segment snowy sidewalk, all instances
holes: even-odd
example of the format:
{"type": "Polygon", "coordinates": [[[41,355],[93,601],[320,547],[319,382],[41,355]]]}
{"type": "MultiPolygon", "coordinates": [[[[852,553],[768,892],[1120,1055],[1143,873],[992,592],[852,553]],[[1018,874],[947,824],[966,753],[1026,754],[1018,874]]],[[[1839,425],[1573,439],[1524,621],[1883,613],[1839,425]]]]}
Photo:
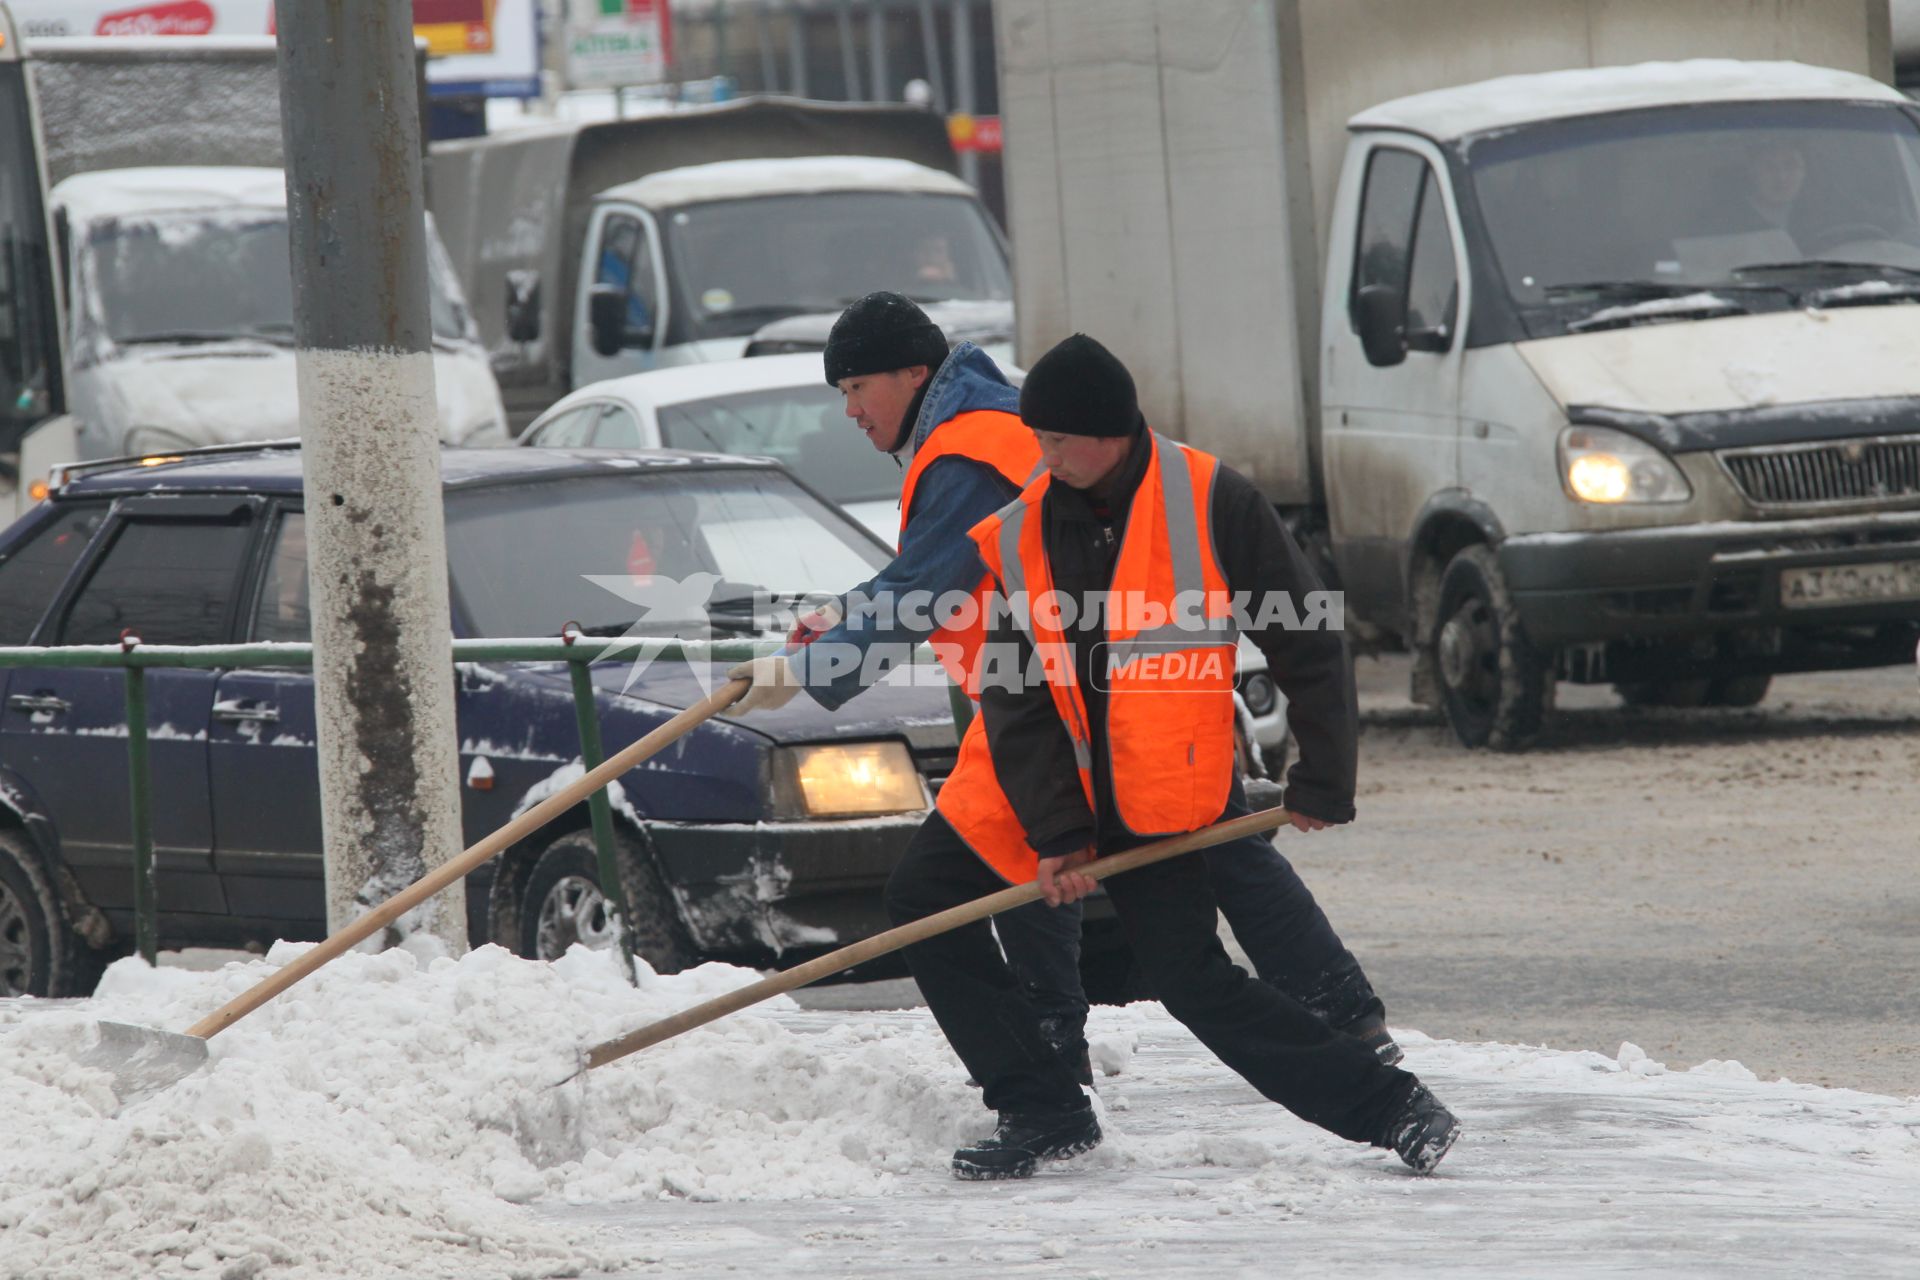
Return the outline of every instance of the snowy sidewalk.
{"type": "MultiPolygon", "coordinates": [[[[1414,1178],[1392,1157],[1324,1136],[1257,1097],[1156,1007],[1095,1011],[1102,1043],[1140,1042],[1123,1075],[1101,1081],[1109,1140],[1091,1157],[1051,1166],[1029,1184],[956,1184],[935,1168],[901,1180],[897,1195],[846,1200],[554,1207],[542,1216],[651,1259],[621,1276],[722,1276],[741,1268],[804,1276],[1266,1276],[1314,1273],[1480,1275],[1911,1275],[1920,1226],[1920,1101],[1754,1080],[1736,1065],[1669,1074],[1628,1048],[1622,1060],[1517,1047],[1436,1042],[1408,1033],[1408,1065],[1460,1114],[1468,1132],[1432,1179],[1414,1178]]],[[[901,1036],[938,1035],[924,1011],[863,1017],[901,1036]]],[[[782,1015],[789,1029],[814,1030],[848,1015],[782,1015]]]]}
{"type": "Polygon", "coordinates": [[[1433,1179],[1411,1177],[1390,1154],[1339,1142],[1257,1098],[1152,1004],[1096,1011],[1093,1030],[1109,1139],[1099,1151],[1020,1184],[958,1184],[945,1169],[953,1145],[984,1130],[987,1117],[926,1012],[805,1012],[782,998],[556,1087],[583,1047],[681,1009],[757,975],[717,965],[629,988],[606,955],[577,951],[552,966],[519,961],[495,947],[423,964],[405,952],[346,956],[216,1038],[206,1067],[149,1099],[116,1099],[105,1076],[71,1065],[94,1016],[184,1027],[298,952],[283,945],[267,958],[203,973],[117,963],[92,1002],[41,1011],[0,1010],[0,1276],[30,1280],[348,1280],[585,1276],[1194,1276],[1406,1273],[1480,1275],[1912,1275],[1920,1185],[1920,1101],[1761,1081],[1726,1063],[1670,1074],[1643,1058],[1406,1039],[1410,1064],[1462,1118],[1467,1133],[1433,1179]]]}

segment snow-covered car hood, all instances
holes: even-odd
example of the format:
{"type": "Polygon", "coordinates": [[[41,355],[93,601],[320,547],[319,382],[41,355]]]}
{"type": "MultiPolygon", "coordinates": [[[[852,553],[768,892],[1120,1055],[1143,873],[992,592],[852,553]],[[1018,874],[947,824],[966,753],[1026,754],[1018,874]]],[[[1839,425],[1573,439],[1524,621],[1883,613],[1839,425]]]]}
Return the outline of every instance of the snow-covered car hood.
{"type": "Polygon", "coordinates": [[[1515,347],[1562,407],[1578,405],[1666,415],[1836,401],[1920,396],[1920,306],[1888,305],[1669,322],[1521,342],[1515,347]]]}
{"type": "MultiPolygon", "coordinates": [[[[273,439],[299,434],[299,415],[294,351],[264,342],[237,340],[231,343],[143,347],[76,371],[73,389],[74,406],[90,449],[102,455],[171,446],[161,441],[127,443],[130,431],[143,427],[165,432],[185,445],[211,445],[273,439]]],[[[505,444],[505,416],[497,384],[477,351],[435,352],[437,406],[441,438],[453,444],[505,444]]]]}

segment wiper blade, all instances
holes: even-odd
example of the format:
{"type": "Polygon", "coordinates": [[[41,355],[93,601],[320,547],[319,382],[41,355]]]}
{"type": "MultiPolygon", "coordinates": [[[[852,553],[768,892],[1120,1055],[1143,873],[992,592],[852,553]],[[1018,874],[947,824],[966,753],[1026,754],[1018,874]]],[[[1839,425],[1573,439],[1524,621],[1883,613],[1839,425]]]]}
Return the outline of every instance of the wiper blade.
{"type": "Polygon", "coordinates": [[[204,344],[237,341],[253,338],[272,341],[264,334],[242,331],[212,331],[180,330],[176,331],[162,331],[116,338],[115,342],[121,346],[171,344],[204,344]]]}
{"type": "Polygon", "coordinates": [[[1627,299],[1652,299],[1683,296],[1715,289],[1730,291],[1783,291],[1781,286],[1768,284],[1731,282],[1708,285],[1696,282],[1680,282],[1625,280],[1584,282],[1547,285],[1542,291],[1549,296],[1577,293],[1589,293],[1608,298],[1627,299]]]}
{"type": "Polygon", "coordinates": [[[1828,274],[1839,272],[1869,274],[1890,274],[1908,278],[1920,279],[1920,270],[1886,264],[1834,259],[1807,259],[1801,260],[1747,264],[1733,269],[1732,275],[1809,273],[1828,274]]]}

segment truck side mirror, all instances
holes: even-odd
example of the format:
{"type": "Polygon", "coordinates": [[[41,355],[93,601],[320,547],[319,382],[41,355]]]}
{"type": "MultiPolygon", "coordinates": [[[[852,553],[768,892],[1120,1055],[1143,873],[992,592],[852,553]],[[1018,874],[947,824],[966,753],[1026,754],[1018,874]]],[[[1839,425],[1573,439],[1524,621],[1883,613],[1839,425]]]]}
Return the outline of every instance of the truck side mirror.
{"type": "Polygon", "coordinates": [[[1408,350],[1406,331],[1407,310],[1404,295],[1389,285],[1365,285],[1358,291],[1355,301],[1355,319],[1361,344],[1369,362],[1376,367],[1392,367],[1403,362],[1408,350]]]}
{"type": "Polygon", "coordinates": [[[621,287],[611,284],[597,284],[591,287],[589,298],[589,318],[593,349],[602,356],[611,358],[624,349],[650,346],[653,340],[652,326],[636,328],[627,324],[628,297],[621,287]]]}
{"type": "Polygon", "coordinates": [[[538,271],[524,269],[508,271],[505,278],[506,290],[505,308],[507,337],[513,342],[526,343],[537,341],[541,334],[540,295],[540,279],[538,271]]]}

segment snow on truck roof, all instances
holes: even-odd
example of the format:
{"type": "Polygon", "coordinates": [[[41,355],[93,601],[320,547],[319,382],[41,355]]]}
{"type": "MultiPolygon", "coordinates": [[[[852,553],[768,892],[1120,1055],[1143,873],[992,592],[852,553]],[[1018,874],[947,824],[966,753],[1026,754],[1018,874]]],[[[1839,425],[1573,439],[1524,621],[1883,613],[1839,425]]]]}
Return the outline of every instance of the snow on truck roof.
{"type": "Polygon", "coordinates": [[[73,175],[57,184],[51,193],[51,203],[67,208],[71,221],[82,223],[129,214],[246,207],[279,209],[286,206],[285,176],[281,169],[261,167],[169,166],[101,170],[73,175]]]}
{"type": "Polygon", "coordinates": [[[600,196],[632,201],[649,208],[667,208],[705,201],[804,192],[847,190],[874,190],[973,195],[972,188],[952,175],[907,160],[853,155],[719,161],[661,171],[607,190],[600,196]]]}
{"type": "Polygon", "coordinates": [[[1771,100],[1907,101],[1897,90],[1867,76],[1794,62],[1757,62],[1723,59],[1696,60],[1578,69],[1502,77],[1464,86],[1412,95],[1377,105],[1350,118],[1350,129],[1401,129],[1442,141],[1542,121],[1659,106],[1771,100]]]}

